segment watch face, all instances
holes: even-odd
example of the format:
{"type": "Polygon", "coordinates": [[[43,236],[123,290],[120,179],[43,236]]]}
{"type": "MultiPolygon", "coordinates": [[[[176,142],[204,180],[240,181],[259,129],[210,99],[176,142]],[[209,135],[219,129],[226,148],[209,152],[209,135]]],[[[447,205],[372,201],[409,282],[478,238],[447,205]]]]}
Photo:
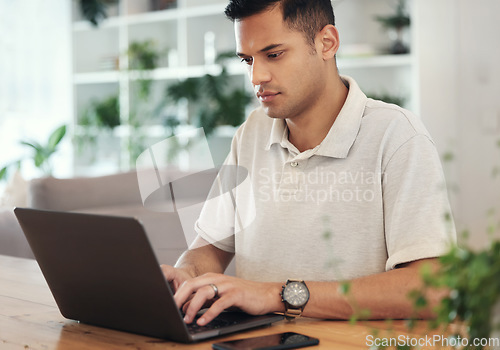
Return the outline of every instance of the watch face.
{"type": "Polygon", "coordinates": [[[309,292],[307,288],[304,283],[298,282],[289,282],[285,287],[283,294],[283,299],[291,305],[295,307],[300,307],[306,304],[309,298],[309,292]]]}

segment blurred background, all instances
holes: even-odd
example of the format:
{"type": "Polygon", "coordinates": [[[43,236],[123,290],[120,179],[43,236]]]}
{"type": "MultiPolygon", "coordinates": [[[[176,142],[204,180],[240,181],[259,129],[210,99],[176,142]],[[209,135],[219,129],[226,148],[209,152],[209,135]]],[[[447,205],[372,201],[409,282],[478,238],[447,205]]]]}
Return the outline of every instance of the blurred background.
{"type": "MultiPolygon", "coordinates": [[[[234,57],[235,45],[232,25],[223,15],[225,0],[0,0],[0,170],[0,194],[32,179],[51,175],[60,178],[106,175],[133,170],[138,156],[148,147],[175,133],[201,126],[205,128],[215,165],[221,164],[228,151],[232,135],[257,102],[252,95],[245,67],[234,57]]],[[[469,231],[471,245],[482,247],[488,242],[488,231],[498,236],[500,201],[500,47],[497,40],[500,29],[500,2],[496,0],[333,0],[341,41],[338,62],[340,73],[354,77],[367,95],[403,106],[420,115],[431,134],[441,155],[456,224],[460,232],[469,231]]]]}

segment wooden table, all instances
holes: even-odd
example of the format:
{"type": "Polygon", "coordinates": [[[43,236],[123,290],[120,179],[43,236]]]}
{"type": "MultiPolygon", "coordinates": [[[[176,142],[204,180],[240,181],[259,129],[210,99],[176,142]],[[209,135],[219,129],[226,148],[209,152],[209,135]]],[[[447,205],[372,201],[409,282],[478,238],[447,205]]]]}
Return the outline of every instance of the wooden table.
{"type": "MultiPolygon", "coordinates": [[[[0,349],[72,349],[166,349],[170,348],[183,349],[210,349],[214,340],[193,344],[181,344],[153,338],[86,325],[63,318],[59,311],[35,260],[8,257],[0,255],[0,349]]],[[[368,349],[367,338],[373,335],[376,331],[383,332],[389,328],[392,330],[387,337],[409,336],[416,339],[424,338],[426,326],[420,327],[420,331],[410,336],[403,321],[396,321],[390,326],[385,321],[364,322],[353,325],[344,321],[330,321],[302,318],[292,322],[282,321],[270,326],[216,339],[218,341],[264,335],[290,331],[306,334],[320,339],[320,345],[313,349],[368,349]]]]}

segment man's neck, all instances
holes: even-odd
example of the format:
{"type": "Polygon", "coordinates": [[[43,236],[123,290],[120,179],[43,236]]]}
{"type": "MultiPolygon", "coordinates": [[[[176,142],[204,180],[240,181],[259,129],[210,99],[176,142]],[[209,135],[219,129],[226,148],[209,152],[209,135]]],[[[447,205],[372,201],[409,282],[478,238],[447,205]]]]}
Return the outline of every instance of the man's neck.
{"type": "Polygon", "coordinates": [[[348,89],[344,84],[340,77],[338,77],[325,93],[317,105],[310,110],[309,113],[298,118],[288,119],[285,120],[289,129],[289,133],[288,137],[290,142],[301,152],[314,148],[321,143],[328,133],[334,123],[344,104],[348,93],[348,89]]]}

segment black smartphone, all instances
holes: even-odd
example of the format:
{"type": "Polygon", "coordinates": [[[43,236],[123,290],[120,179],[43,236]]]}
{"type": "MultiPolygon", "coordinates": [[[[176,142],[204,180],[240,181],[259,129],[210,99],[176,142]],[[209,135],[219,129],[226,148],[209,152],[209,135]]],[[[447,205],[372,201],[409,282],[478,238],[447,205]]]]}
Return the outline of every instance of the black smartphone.
{"type": "Polygon", "coordinates": [[[319,344],[319,339],[307,336],[302,334],[291,332],[285,332],[287,333],[282,333],[258,337],[248,338],[229,341],[225,342],[215,343],[212,346],[213,349],[218,350],[269,350],[288,349],[292,349],[316,345],[319,344]]]}

